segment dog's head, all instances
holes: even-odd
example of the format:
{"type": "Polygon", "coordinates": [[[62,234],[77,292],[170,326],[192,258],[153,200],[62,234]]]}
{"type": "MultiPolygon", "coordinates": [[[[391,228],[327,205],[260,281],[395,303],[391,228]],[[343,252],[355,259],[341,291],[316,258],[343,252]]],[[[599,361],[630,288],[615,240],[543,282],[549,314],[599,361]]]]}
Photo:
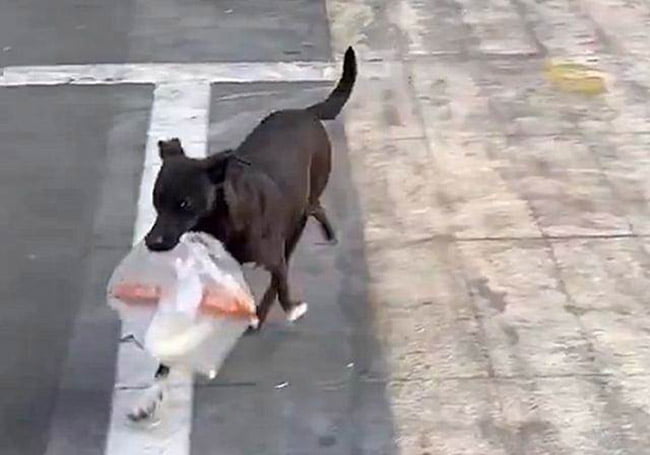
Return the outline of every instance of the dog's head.
{"type": "Polygon", "coordinates": [[[182,235],[192,229],[202,217],[206,216],[213,208],[217,187],[223,183],[229,161],[234,157],[232,150],[224,152],[202,159],[194,159],[186,156],[179,138],[158,142],[159,153],[162,160],[162,167],[154,184],[153,201],[157,216],[156,222],[144,239],[148,249],[154,251],[166,251],[174,248],[182,235]]]}

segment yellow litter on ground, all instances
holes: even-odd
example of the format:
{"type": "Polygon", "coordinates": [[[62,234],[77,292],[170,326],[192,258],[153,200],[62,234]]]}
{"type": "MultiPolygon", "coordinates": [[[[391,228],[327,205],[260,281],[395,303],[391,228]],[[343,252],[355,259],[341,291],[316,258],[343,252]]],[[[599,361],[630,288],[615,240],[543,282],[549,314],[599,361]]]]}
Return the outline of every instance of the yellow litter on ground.
{"type": "Polygon", "coordinates": [[[562,91],[580,93],[590,95],[594,95],[602,93],[606,91],[606,87],[604,74],[596,69],[583,64],[568,62],[547,61],[545,68],[545,74],[549,81],[562,91]]]}

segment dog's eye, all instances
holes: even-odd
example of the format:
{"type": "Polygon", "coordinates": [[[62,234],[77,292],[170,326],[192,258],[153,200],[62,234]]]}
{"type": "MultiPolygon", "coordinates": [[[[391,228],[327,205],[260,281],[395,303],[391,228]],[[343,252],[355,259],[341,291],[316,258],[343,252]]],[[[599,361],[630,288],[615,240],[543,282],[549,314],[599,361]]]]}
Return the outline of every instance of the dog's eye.
{"type": "Polygon", "coordinates": [[[192,209],[192,205],[190,200],[184,200],[180,202],[179,206],[182,210],[189,211],[192,209]]]}

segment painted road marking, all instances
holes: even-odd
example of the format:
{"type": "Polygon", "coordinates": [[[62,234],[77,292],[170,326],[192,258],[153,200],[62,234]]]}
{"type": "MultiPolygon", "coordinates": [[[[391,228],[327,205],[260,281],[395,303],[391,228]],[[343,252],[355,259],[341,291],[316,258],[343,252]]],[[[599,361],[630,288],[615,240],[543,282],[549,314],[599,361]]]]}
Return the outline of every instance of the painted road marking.
{"type": "MultiPolygon", "coordinates": [[[[179,136],[190,156],[201,157],[206,155],[209,119],[210,83],[295,82],[332,82],[338,77],[337,64],[322,62],[271,62],[264,63],[141,64],[106,64],[84,65],[28,66],[5,67],[0,74],[0,87],[77,85],[155,84],[155,88],[138,201],[133,243],[140,241],[156,218],[151,199],[154,181],[161,164],[158,155],[157,140],[179,136]]],[[[190,451],[190,436],[192,412],[193,379],[176,371],[168,382],[170,386],[163,418],[157,427],[140,429],[129,424],[125,416],[136,401],[143,388],[150,385],[156,363],[132,343],[119,343],[116,379],[105,455],[139,455],[144,454],[187,455],[190,451]]],[[[133,327],[123,327],[123,335],[132,332],[133,327]]]]}
{"type": "Polygon", "coordinates": [[[162,83],[199,81],[207,83],[230,82],[236,83],[281,81],[282,82],[329,81],[336,79],[337,69],[332,63],[322,62],[252,62],[250,63],[208,63],[186,64],[156,63],[34,66],[12,66],[3,68],[0,74],[0,86],[51,85],[106,85],[129,84],[158,84],[162,83]]]}
{"type": "MultiPolygon", "coordinates": [[[[175,371],[169,382],[169,392],[166,398],[166,413],[158,426],[138,428],[128,424],[126,413],[130,411],[143,387],[149,384],[156,365],[142,350],[133,343],[124,342],[119,344],[116,387],[113,396],[113,403],[105,453],[109,455],[126,454],[162,454],[179,455],[189,453],[189,440],[192,412],[193,381],[190,375],[175,371]]],[[[155,88],[145,152],[145,156],[138,201],[133,243],[139,243],[155,220],[155,213],[152,203],[152,192],[156,176],[161,164],[158,154],[157,140],[173,135],[180,138],[189,156],[200,158],[207,155],[207,137],[209,121],[210,83],[192,82],[159,83],[155,88]]],[[[131,332],[134,328],[124,326],[123,334],[131,332]]]]}

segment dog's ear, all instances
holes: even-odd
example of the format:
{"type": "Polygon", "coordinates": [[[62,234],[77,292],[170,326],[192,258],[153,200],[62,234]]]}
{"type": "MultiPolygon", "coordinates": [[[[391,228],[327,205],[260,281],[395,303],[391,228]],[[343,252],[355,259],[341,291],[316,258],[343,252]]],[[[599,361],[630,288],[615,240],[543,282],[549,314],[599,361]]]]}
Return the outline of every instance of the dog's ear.
{"type": "Polygon", "coordinates": [[[164,160],[173,156],[178,156],[185,155],[185,153],[180,140],[178,138],[174,138],[165,141],[163,140],[158,140],[159,155],[162,160],[164,160]]]}
{"type": "Polygon", "coordinates": [[[227,165],[232,157],[233,151],[231,150],[226,150],[207,157],[204,161],[205,170],[211,182],[218,185],[224,182],[227,165]]]}
{"type": "Polygon", "coordinates": [[[215,184],[220,184],[224,182],[227,167],[230,162],[236,162],[248,166],[252,163],[236,155],[234,150],[229,149],[207,157],[204,161],[204,165],[210,181],[215,184]]]}

